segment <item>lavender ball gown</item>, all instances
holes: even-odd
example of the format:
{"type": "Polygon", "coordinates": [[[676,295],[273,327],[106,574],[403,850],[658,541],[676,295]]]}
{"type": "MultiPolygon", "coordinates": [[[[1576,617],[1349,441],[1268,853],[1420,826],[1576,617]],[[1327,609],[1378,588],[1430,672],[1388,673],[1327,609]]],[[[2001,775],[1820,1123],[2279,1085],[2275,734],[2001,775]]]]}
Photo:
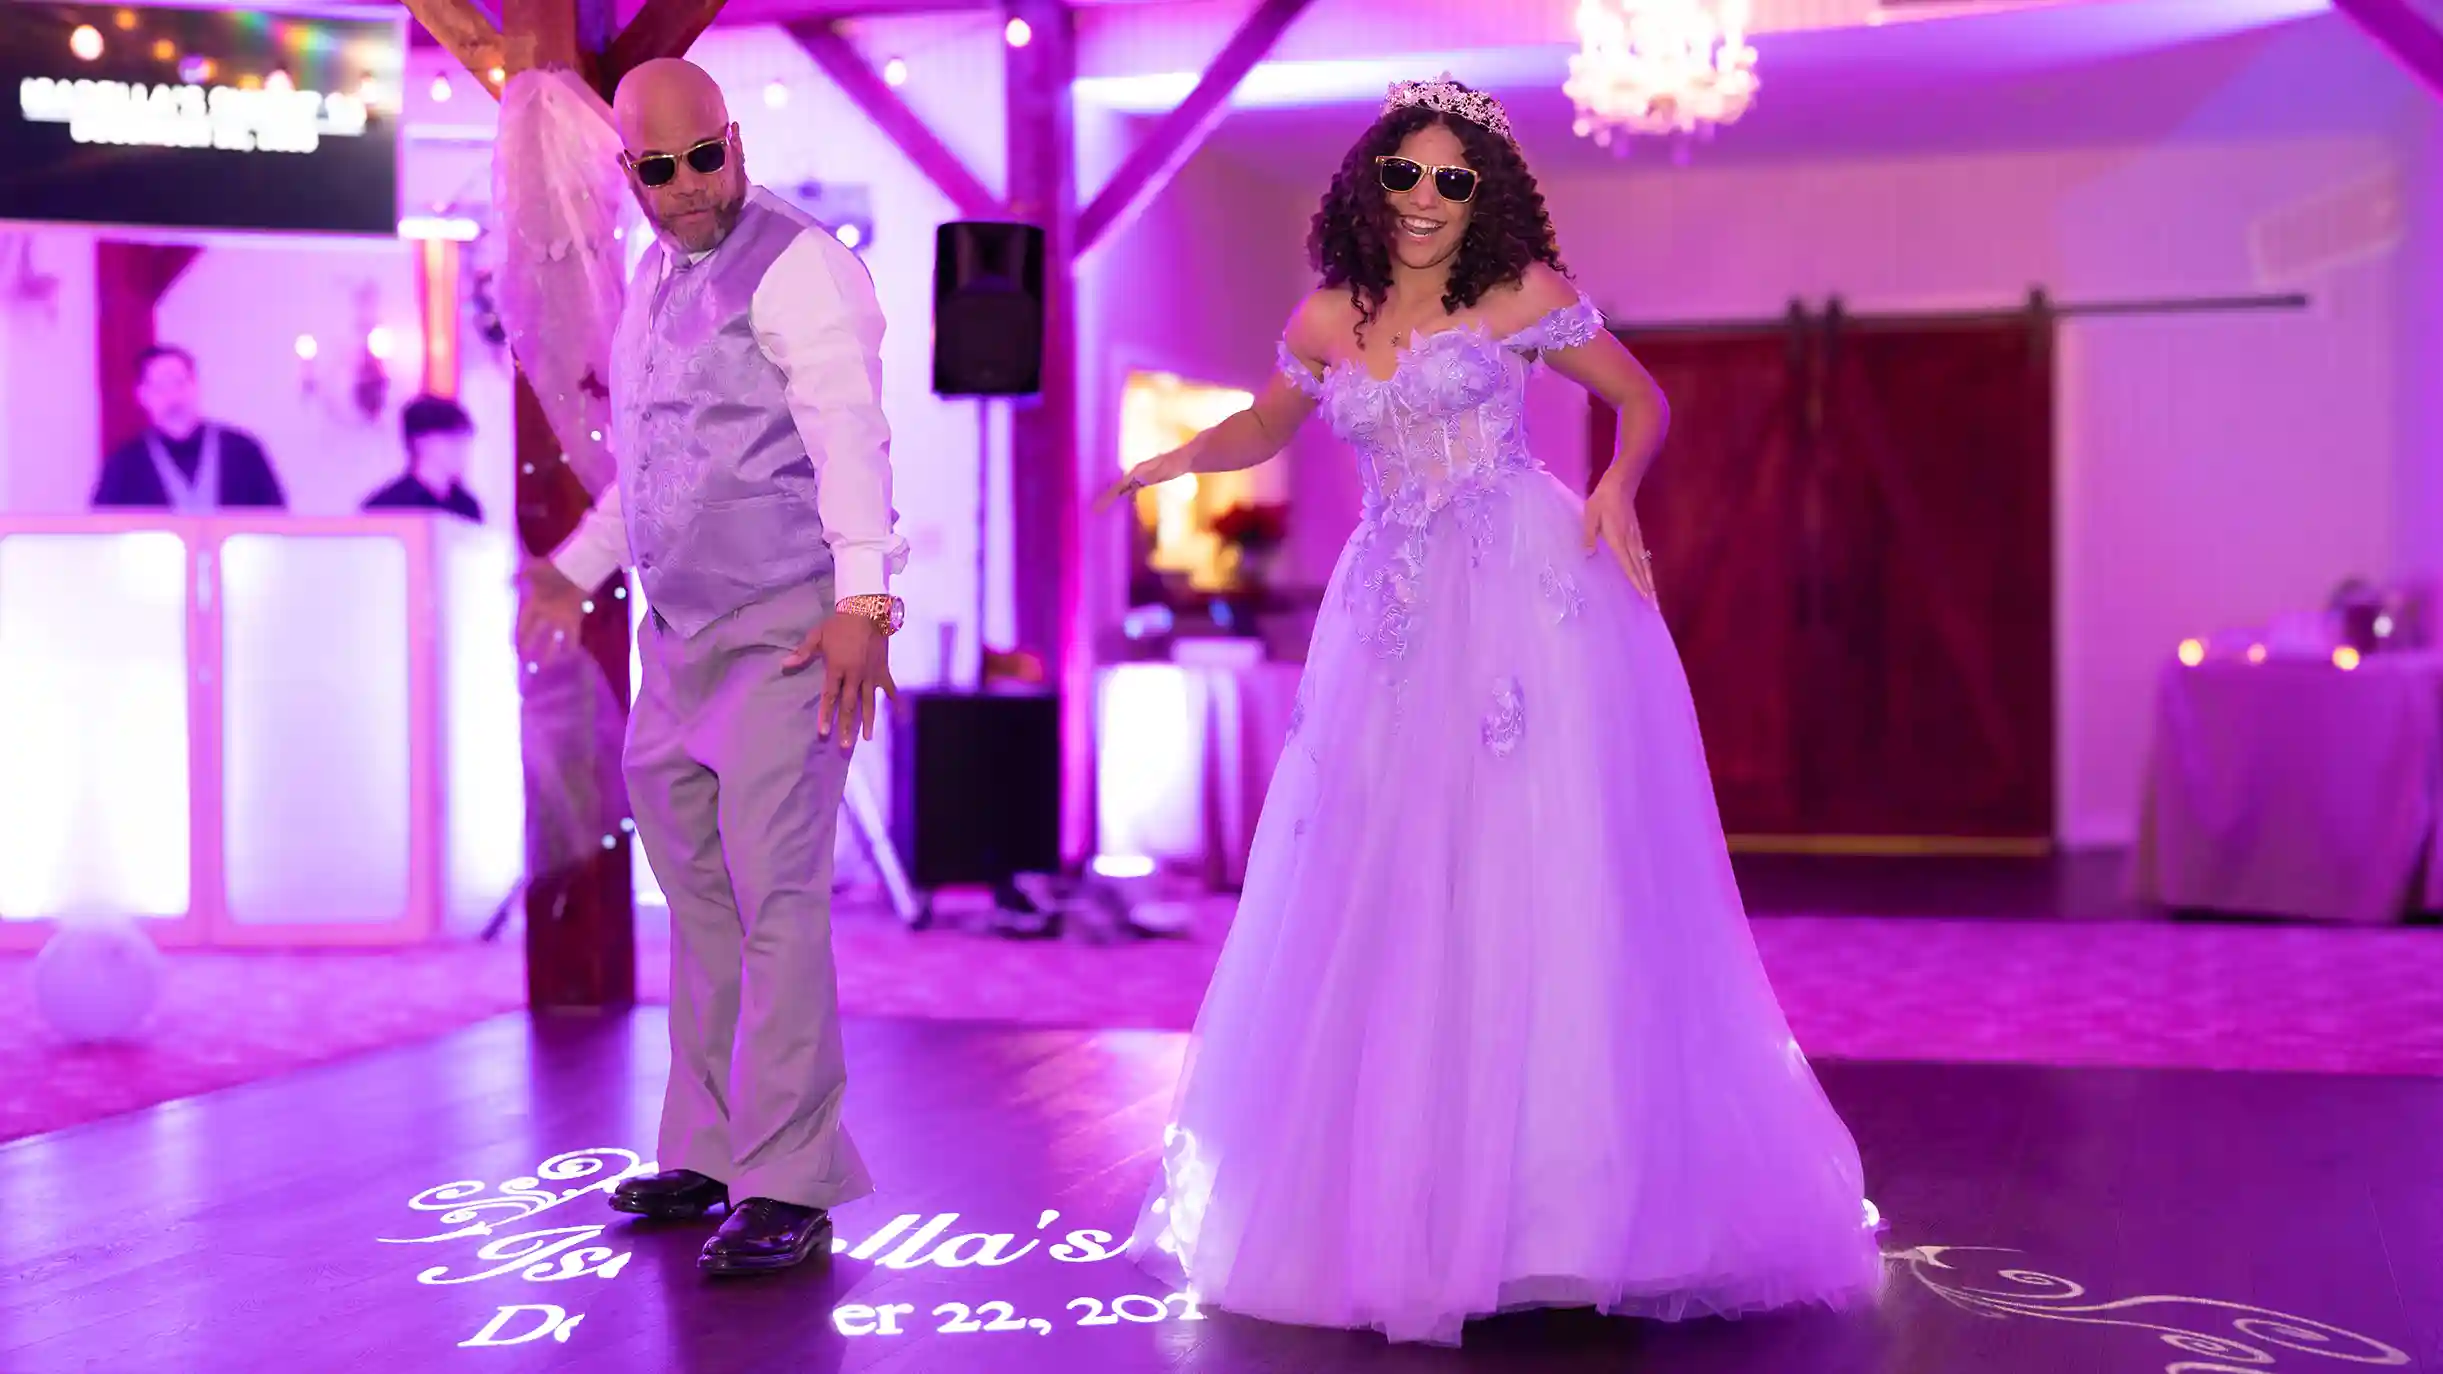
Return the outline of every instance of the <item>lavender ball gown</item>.
{"type": "Polygon", "coordinates": [[[1345,364],[1319,379],[1283,347],[1279,359],[1365,466],[1364,516],[1329,583],[1284,753],[1260,820],[1239,912],[1202,1008],[1154,1186],[1129,1244],[1139,1263],[1219,1309],[1287,1323],[1380,1330],[1392,1339],[1455,1343],[1466,1319],[1525,1306],[1588,1306],[1661,1320],[1872,1299],[1881,1268],[1857,1150],[1793,1041],[1753,945],[1730,867],[1686,680],[1660,612],[1635,591],[1608,551],[1584,551],[1582,503],[1530,456],[1523,433],[1524,382],[1540,351],[1580,345],[1603,327],[1584,299],[1505,339],[1466,327],[1417,337],[1387,381],[1345,364]]]}

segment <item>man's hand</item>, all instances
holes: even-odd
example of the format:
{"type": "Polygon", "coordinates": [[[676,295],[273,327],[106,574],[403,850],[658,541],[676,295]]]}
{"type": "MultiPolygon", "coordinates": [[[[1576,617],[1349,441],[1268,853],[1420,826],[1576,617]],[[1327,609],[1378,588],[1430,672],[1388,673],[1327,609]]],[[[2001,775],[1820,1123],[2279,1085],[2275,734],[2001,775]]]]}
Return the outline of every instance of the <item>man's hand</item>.
{"type": "Polygon", "coordinates": [[[825,680],[818,710],[817,726],[820,737],[832,738],[836,723],[841,749],[849,751],[860,737],[870,742],[880,709],[876,690],[895,698],[897,690],[887,663],[888,639],[873,622],[861,615],[831,613],[784,661],[784,670],[795,670],[821,658],[825,680]]]}
{"type": "Polygon", "coordinates": [[[517,620],[517,643],[522,656],[530,663],[545,660],[568,648],[579,636],[587,610],[586,592],[563,575],[547,560],[530,559],[520,571],[519,581],[523,594],[517,620]]]}

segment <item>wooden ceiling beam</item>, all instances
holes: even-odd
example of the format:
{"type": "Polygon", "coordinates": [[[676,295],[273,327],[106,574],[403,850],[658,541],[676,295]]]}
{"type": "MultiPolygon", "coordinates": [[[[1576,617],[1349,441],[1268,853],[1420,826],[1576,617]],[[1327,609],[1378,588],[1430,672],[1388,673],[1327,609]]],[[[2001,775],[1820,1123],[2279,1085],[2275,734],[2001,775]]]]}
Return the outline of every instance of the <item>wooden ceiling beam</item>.
{"type": "Polygon", "coordinates": [[[785,25],[787,32],[854,104],[951,201],[961,218],[986,220],[1006,218],[1007,207],[891,88],[833,21],[801,21],[785,25]]]}
{"type": "Polygon", "coordinates": [[[501,32],[494,19],[469,0],[405,0],[406,5],[426,34],[458,60],[467,71],[488,84],[488,74],[494,68],[507,66],[501,32]]]}
{"type": "Polygon", "coordinates": [[[619,80],[644,62],[660,58],[684,56],[694,42],[721,14],[725,0],[648,0],[609,44],[602,61],[602,86],[614,90],[619,80]]]}
{"type": "Polygon", "coordinates": [[[579,73],[598,89],[609,89],[601,80],[600,61],[615,26],[614,0],[501,0],[502,67],[507,75],[536,68],[564,67],[579,73]]]}
{"type": "Polygon", "coordinates": [[[2429,94],[2443,99],[2443,30],[2405,0],[2335,0],[2336,7],[2425,87],[2429,94]]]}
{"type": "Polygon", "coordinates": [[[1081,257],[1124,228],[1162,191],[1227,112],[1228,99],[1252,69],[1261,62],[1312,0],[1263,0],[1216,57],[1200,81],[1180,105],[1164,116],[1144,141],[1134,148],[1079,217],[1077,247],[1081,257]]]}

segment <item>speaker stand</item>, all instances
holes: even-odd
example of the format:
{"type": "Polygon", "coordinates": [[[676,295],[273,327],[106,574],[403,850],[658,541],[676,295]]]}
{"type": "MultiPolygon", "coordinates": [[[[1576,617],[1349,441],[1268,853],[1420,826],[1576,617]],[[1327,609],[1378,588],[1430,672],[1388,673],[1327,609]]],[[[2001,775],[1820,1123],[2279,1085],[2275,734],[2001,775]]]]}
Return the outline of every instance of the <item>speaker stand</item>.
{"type": "Polygon", "coordinates": [[[852,771],[847,781],[843,803],[867,857],[880,876],[895,914],[912,929],[923,929],[931,920],[928,906],[918,901],[891,841],[884,818],[862,779],[852,771]]]}
{"type": "Polygon", "coordinates": [[[974,579],[975,610],[974,629],[977,650],[974,690],[983,691],[986,654],[986,627],[989,604],[989,534],[992,522],[993,468],[992,403],[990,397],[978,396],[976,400],[978,449],[979,454],[974,579]]]}

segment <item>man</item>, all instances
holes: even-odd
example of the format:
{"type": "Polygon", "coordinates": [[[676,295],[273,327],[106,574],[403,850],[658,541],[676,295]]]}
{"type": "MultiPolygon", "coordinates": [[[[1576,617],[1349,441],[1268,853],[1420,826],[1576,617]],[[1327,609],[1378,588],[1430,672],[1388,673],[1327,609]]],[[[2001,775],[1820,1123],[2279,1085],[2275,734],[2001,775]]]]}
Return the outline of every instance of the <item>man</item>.
{"type": "Polygon", "coordinates": [[[244,431],[206,421],[200,415],[197,366],[191,353],[173,345],[154,345],[138,356],[135,398],[149,420],[147,432],[107,455],[92,498],[93,507],[164,509],[180,514],[206,514],[222,508],[285,508],[285,496],[258,441],[244,431]]]}
{"type": "Polygon", "coordinates": [[[652,610],[640,632],[642,675],[623,760],[638,834],[670,906],[674,936],[670,1029],[672,1061],[659,1135],[660,1172],[623,1181],[611,1204],[626,1212],[681,1220],[731,1208],[699,1260],[712,1273],[769,1271],[797,1264],[831,1237],[829,1210],[872,1189],[841,1120],[844,1073],[830,937],[830,880],[835,826],[854,740],[871,736],[880,692],[892,692],[886,641],[902,617],[887,580],[907,559],[890,502],[889,434],[880,403],[881,311],[865,267],[822,227],[745,178],[738,131],[712,78],[688,62],[668,58],[641,65],[620,84],[613,106],[630,187],[660,234],[632,280],[613,347],[611,388],[618,482],[549,563],[530,568],[520,641],[540,653],[574,639],[587,593],[632,556],[652,610]]]}
{"type": "Polygon", "coordinates": [[[463,484],[473,433],[471,418],[456,401],[426,394],[409,402],[401,411],[401,430],[408,463],[405,473],[367,498],[362,507],[367,513],[407,509],[444,511],[480,524],[484,518],[480,504],[463,484]]]}

